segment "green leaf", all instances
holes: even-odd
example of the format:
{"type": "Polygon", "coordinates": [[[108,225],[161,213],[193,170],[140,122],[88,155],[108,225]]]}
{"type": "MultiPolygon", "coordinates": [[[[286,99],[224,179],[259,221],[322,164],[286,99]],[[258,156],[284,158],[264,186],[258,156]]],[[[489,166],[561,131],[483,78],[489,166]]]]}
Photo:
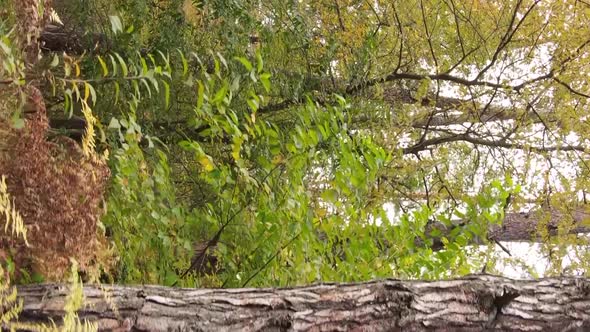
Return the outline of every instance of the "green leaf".
{"type": "Polygon", "coordinates": [[[119,123],[118,119],[117,119],[113,117],[110,121],[108,127],[110,129],[120,129],[121,127],[120,123],[119,123]]]}
{"type": "Polygon", "coordinates": [[[242,147],[243,139],[242,137],[234,137],[232,147],[232,156],[235,161],[239,161],[241,160],[240,153],[242,147]]]}
{"type": "Polygon", "coordinates": [[[416,97],[414,97],[418,100],[422,100],[425,97],[427,96],[429,88],[431,83],[431,79],[429,78],[424,78],[426,79],[422,79],[416,93],[416,97]]]}
{"type": "Polygon", "coordinates": [[[201,81],[197,81],[198,87],[198,91],[197,104],[196,108],[197,110],[201,110],[203,105],[204,99],[204,87],[201,81]]]}
{"type": "Polygon", "coordinates": [[[4,53],[9,54],[11,53],[11,47],[9,46],[10,42],[11,41],[7,38],[2,38],[2,40],[0,40],[0,48],[4,53]]]}
{"type": "Polygon", "coordinates": [[[148,74],[149,70],[148,69],[147,63],[144,57],[140,56],[139,56],[142,68],[142,75],[144,75],[148,74]]]}
{"type": "Polygon", "coordinates": [[[169,77],[170,77],[169,75],[171,71],[171,69],[169,57],[167,54],[165,54],[159,50],[158,49],[158,53],[164,62],[165,64],[165,68],[166,72],[163,74],[165,74],[169,77]]]}
{"type": "Polygon", "coordinates": [[[153,77],[148,77],[149,81],[151,82],[154,87],[154,89],[158,92],[159,92],[159,88],[158,79],[157,79],[153,77]]]}
{"type": "Polygon", "coordinates": [[[328,189],[324,191],[321,196],[325,201],[332,203],[336,202],[338,199],[338,192],[334,189],[328,189]]]}
{"type": "Polygon", "coordinates": [[[188,62],[183,53],[179,48],[178,50],[177,50],[180,55],[182,63],[183,68],[183,72],[182,76],[184,77],[187,75],[188,71],[188,62]]]}
{"type": "Polygon", "coordinates": [[[71,91],[72,90],[68,89],[64,91],[64,111],[69,114],[71,114],[72,104],[71,91]]]}
{"type": "Polygon", "coordinates": [[[16,129],[20,129],[24,128],[25,124],[25,120],[17,115],[12,118],[12,127],[16,129]]]}
{"type": "Polygon", "coordinates": [[[165,103],[165,107],[168,108],[169,108],[170,102],[170,88],[169,84],[165,81],[162,81],[163,85],[164,85],[165,103]]]}
{"type": "Polygon", "coordinates": [[[257,73],[261,73],[263,69],[263,60],[260,52],[258,51],[256,52],[257,68],[257,73]]]}
{"type": "Polygon", "coordinates": [[[218,56],[221,62],[227,70],[228,67],[226,59],[223,57],[221,53],[217,52],[217,56],[218,56]]]}
{"type": "MultiPolygon", "coordinates": [[[[92,104],[95,105],[97,101],[97,97],[96,92],[94,88],[91,84],[85,82],[85,91],[89,92],[92,100],[92,104]]],[[[87,93],[84,94],[86,94],[85,99],[89,98],[88,97],[87,93]]]]}
{"type": "Polygon", "coordinates": [[[167,286],[171,286],[175,284],[179,279],[179,276],[175,273],[172,271],[168,270],[166,273],[164,280],[164,285],[167,286]]]}
{"type": "Polygon", "coordinates": [[[223,86],[218,90],[214,97],[211,101],[211,103],[215,104],[221,102],[225,97],[228,91],[228,87],[226,82],[224,82],[223,86]]]}
{"type": "MultiPolygon", "coordinates": [[[[141,92],[138,81],[136,80],[132,80],[131,83],[135,96],[138,100],[141,100],[141,92]]],[[[147,84],[144,79],[141,79],[140,82],[147,85],[147,84]]],[[[148,93],[151,97],[151,91],[148,86],[148,93]]]]}
{"type": "Polygon", "coordinates": [[[240,85],[240,78],[241,77],[237,76],[233,79],[230,89],[230,91],[234,92],[238,92],[240,85]]]}
{"type": "Polygon", "coordinates": [[[214,71],[216,75],[220,75],[221,71],[220,67],[219,62],[216,57],[214,60],[214,71]]]}
{"type": "Polygon", "coordinates": [[[258,102],[254,99],[247,99],[246,101],[248,105],[253,112],[256,112],[259,108],[259,106],[258,102]]]}
{"type": "Polygon", "coordinates": [[[128,76],[128,69],[127,65],[120,55],[118,53],[114,53],[118,60],[121,67],[123,76],[126,77],[128,76]]]}
{"type": "MultiPolygon", "coordinates": [[[[151,98],[152,94],[151,89],[149,84],[148,84],[147,80],[142,78],[142,79],[139,80],[145,87],[148,92],[148,94],[151,98]]],[[[136,85],[136,81],[132,81],[135,83],[136,85]]]]}
{"type": "Polygon", "coordinates": [[[113,77],[117,75],[118,73],[118,66],[117,66],[115,58],[111,55],[109,54],[110,61],[113,68],[112,75],[113,77]]]}
{"type": "Polygon", "coordinates": [[[238,60],[246,69],[248,71],[252,71],[253,67],[253,66],[250,61],[243,57],[234,57],[234,59],[238,60]]]}
{"type": "Polygon", "coordinates": [[[114,82],[115,90],[115,105],[117,105],[120,93],[120,87],[118,82],[114,82]]]}
{"type": "Polygon", "coordinates": [[[116,34],[122,32],[123,30],[123,26],[121,21],[119,17],[117,16],[109,16],[109,19],[111,23],[111,27],[112,31],[116,34]]]}
{"type": "Polygon", "coordinates": [[[270,88],[271,88],[270,84],[270,80],[271,74],[267,73],[264,73],[260,75],[260,80],[264,88],[267,93],[270,92],[270,88]]]}
{"type": "Polygon", "coordinates": [[[59,58],[55,53],[53,56],[52,62],[50,63],[50,67],[53,68],[57,67],[59,63],[59,58]]]}

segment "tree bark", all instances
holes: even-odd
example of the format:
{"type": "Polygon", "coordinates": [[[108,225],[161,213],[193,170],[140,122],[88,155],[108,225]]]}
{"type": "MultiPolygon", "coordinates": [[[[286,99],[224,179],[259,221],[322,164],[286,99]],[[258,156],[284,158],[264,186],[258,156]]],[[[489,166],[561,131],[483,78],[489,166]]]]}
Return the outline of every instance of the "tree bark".
{"type": "Polygon", "coordinates": [[[83,33],[74,29],[64,27],[64,26],[52,24],[47,24],[40,36],[40,40],[41,49],[45,52],[50,52],[59,53],[64,52],[71,56],[72,55],[80,55],[86,52],[92,52],[102,54],[106,53],[110,49],[111,45],[106,35],[100,34],[95,34],[83,33]]]}
{"type": "MultiPolygon", "coordinates": [[[[444,281],[410,281],[388,280],[346,284],[323,284],[294,288],[272,289],[181,289],[156,286],[124,286],[84,286],[85,307],[79,311],[79,317],[98,323],[101,330],[122,331],[482,331],[580,331],[590,329],[590,280],[583,278],[559,278],[535,280],[515,280],[487,275],[472,275],[460,279],[444,281]]],[[[21,322],[38,322],[53,319],[58,323],[63,313],[62,308],[68,292],[66,286],[51,284],[18,287],[18,293],[24,300],[24,308],[20,318],[21,322]]]]}
{"type": "Polygon", "coordinates": [[[492,227],[489,231],[489,236],[495,240],[500,241],[542,242],[542,237],[538,234],[546,232],[549,235],[554,236],[558,235],[559,228],[565,221],[571,226],[561,230],[568,234],[586,234],[590,233],[590,228],[587,223],[589,219],[590,215],[586,207],[582,206],[571,211],[565,212],[561,212],[556,209],[542,210],[534,212],[522,213],[509,213],[505,215],[505,218],[501,226],[492,227]]]}
{"type": "MultiPolygon", "coordinates": [[[[507,213],[501,225],[489,225],[486,239],[480,238],[476,238],[472,239],[471,245],[483,245],[491,241],[500,242],[519,242],[538,243],[543,241],[541,234],[545,234],[549,236],[558,236],[560,228],[562,225],[561,234],[583,234],[582,237],[590,233],[590,227],[586,225],[590,215],[586,207],[580,207],[568,212],[561,212],[555,209],[549,209],[536,211],[516,213],[507,213]],[[568,227],[563,227],[566,222],[568,227]]],[[[436,251],[444,249],[445,245],[442,241],[443,237],[450,238],[455,227],[463,227],[469,224],[470,220],[457,220],[450,226],[437,222],[432,223],[428,232],[435,231],[439,235],[432,238],[432,243],[431,248],[436,251]]],[[[423,239],[416,239],[416,245],[423,245],[423,239]]],[[[506,248],[501,248],[506,252],[511,255],[506,248]]]]}

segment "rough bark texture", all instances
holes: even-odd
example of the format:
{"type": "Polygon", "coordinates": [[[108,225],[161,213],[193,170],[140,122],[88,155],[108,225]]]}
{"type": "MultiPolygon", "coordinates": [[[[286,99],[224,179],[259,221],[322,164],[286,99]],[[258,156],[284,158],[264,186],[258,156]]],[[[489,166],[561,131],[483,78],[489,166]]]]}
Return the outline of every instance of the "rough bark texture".
{"type": "Polygon", "coordinates": [[[58,53],[65,52],[69,55],[80,55],[86,52],[106,53],[110,48],[110,44],[107,36],[100,34],[89,34],[83,33],[74,29],[59,25],[51,24],[47,24],[40,36],[41,49],[46,52],[53,52],[58,53]]]}
{"type": "MultiPolygon", "coordinates": [[[[427,331],[584,331],[590,329],[590,280],[582,278],[563,278],[520,281],[486,275],[473,275],[461,279],[429,282],[388,280],[354,284],[323,284],[297,288],[283,289],[178,289],[154,286],[132,287],[118,286],[101,288],[94,286],[85,286],[86,308],[79,312],[80,317],[99,322],[101,330],[130,331],[427,331]],[[110,300],[104,300],[107,293],[110,300]]],[[[45,321],[49,318],[59,321],[68,287],[49,284],[19,287],[18,291],[25,304],[20,320],[31,322],[45,321]]]]}

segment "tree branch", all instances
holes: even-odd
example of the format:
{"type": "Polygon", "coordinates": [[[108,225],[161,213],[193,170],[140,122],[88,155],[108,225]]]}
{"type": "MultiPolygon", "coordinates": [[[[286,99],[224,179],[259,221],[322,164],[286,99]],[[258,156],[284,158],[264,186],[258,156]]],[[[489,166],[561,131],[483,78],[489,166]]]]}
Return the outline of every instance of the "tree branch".
{"type": "Polygon", "coordinates": [[[480,145],[492,147],[497,147],[511,149],[531,150],[537,152],[566,151],[580,151],[584,152],[587,148],[583,146],[573,146],[569,145],[565,146],[530,146],[520,143],[513,143],[502,140],[494,141],[473,137],[467,134],[456,134],[429,139],[409,147],[403,149],[403,154],[413,154],[425,150],[430,147],[446,143],[463,141],[471,143],[475,145],[480,145]]]}

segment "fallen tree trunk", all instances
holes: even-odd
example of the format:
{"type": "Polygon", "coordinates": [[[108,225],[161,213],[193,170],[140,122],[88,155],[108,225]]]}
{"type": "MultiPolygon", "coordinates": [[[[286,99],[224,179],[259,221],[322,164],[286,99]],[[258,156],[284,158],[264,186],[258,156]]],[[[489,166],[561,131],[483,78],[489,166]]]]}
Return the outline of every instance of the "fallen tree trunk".
{"type": "MultiPolygon", "coordinates": [[[[323,284],[294,288],[272,289],[183,289],[154,286],[88,286],[84,287],[85,307],[78,316],[98,323],[101,330],[122,331],[397,331],[579,331],[590,329],[590,280],[582,278],[561,278],[521,281],[487,275],[474,275],[454,280],[432,282],[388,280],[351,284],[323,284]]],[[[18,287],[18,293],[24,300],[24,309],[20,317],[21,322],[42,322],[51,318],[58,322],[63,314],[62,308],[68,291],[66,286],[52,284],[18,287]]]]}

